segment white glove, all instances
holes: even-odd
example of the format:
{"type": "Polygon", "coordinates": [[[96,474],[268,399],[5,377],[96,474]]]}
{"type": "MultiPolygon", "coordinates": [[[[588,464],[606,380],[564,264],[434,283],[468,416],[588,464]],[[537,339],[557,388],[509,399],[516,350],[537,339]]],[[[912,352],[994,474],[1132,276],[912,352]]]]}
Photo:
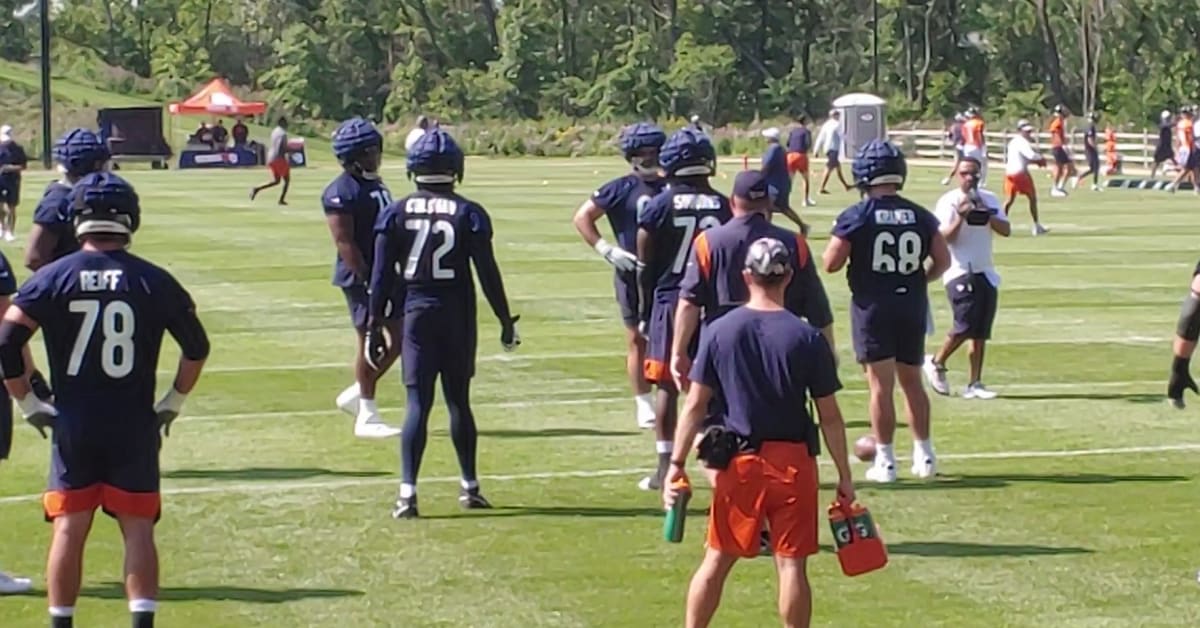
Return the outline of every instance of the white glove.
{"type": "Polygon", "coordinates": [[[601,237],[594,246],[595,250],[609,263],[618,270],[623,272],[630,273],[635,272],[637,268],[638,260],[635,255],[617,246],[612,246],[601,237]]]}
{"type": "Polygon", "coordinates": [[[164,435],[169,437],[170,425],[179,415],[187,395],[179,392],[172,385],[164,397],[154,406],[154,410],[157,416],[159,428],[163,430],[164,435]]]}
{"type": "Polygon", "coordinates": [[[51,404],[40,399],[35,394],[28,394],[23,398],[17,400],[17,404],[25,420],[31,425],[37,429],[43,438],[47,438],[45,428],[53,428],[54,419],[58,416],[57,409],[51,404]]]}

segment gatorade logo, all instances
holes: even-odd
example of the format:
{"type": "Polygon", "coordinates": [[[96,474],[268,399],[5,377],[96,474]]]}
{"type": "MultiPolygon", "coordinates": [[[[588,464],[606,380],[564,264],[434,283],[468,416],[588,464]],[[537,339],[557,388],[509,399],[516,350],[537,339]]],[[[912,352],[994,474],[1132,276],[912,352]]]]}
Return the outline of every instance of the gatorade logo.
{"type": "Polygon", "coordinates": [[[848,544],[851,540],[850,530],[848,526],[842,525],[844,526],[838,526],[835,532],[836,538],[839,545],[843,545],[848,544]]]}
{"type": "Polygon", "coordinates": [[[856,521],[854,525],[859,537],[862,538],[869,538],[872,536],[871,532],[868,528],[865,523],[860,521],[856,521]]]}

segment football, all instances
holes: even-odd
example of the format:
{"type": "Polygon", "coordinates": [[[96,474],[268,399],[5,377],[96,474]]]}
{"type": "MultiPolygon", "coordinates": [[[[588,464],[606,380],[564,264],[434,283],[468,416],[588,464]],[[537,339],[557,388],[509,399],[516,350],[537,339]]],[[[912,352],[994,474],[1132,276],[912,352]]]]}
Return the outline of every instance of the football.
{"type": "Polygon", "coordinates": [[[854,451],[855,456],[862,462],[873,462],[876,452],[876,442],[873,436],[868,434],[861,437],[855,442],[854,451]]]}

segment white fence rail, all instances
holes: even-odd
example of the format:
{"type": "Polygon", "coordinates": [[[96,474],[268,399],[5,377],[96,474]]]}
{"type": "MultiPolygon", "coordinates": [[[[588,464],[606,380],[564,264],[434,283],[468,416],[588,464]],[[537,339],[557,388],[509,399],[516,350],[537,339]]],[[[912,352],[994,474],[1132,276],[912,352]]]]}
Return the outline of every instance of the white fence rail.
{"type": "MultiPolygon", "coordinates": [[[[902,146],[909,157],[924,160],[946,161],[947,165],[954,160],[954,148],[942,129],[931,130],[923,129],[898,129],[892,128],[887,130],[891,139],[902,146]]],[[[1148,171],[1152,166],[1158,135],[1157,131],[1144,130],[1140,132],[1116,132],[1117,143],[1116,148],[1121,157],[1125,171],[1148,171]]],[[[1006,144],[1013,134],[1009,132],[985,132],[988,162],[1003,163],[1006,144]]],[[[1068,137],[1068,150],[1078,165],[1084,165],[1086,161],[1081,131],[1077,130],[1068,137]]],[[[1105,138],[1102,131],[1097,139],[1097,146],[1104,164],[1105,138]]],[[[1045,144],[1037,147],[1050,159],[1049,146],[1045,144]]]]}

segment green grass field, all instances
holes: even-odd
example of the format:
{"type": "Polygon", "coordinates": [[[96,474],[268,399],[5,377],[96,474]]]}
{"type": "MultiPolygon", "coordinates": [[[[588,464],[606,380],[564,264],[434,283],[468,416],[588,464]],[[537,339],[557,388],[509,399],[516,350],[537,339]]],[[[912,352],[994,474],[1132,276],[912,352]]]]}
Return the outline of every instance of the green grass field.
{"type": "MultiPolygon", "coordinates": [[[[463,191],[489,208],[495,222],[496,248],[525,343],[515,355],[501,352],[496,321],[481,313],[480,366],[474,389],[484,490],[498,509],[464,514],[456,505],[456,469],[443,408],[435,410],[421,488],[423,520],[394,522],[389,515],[398,473],[397,441],[358,441],[332,399],[349,381],[353,342],[341,293],[329,283],[333,252],[318,204],[319,190],[336,173],[329,164],[296,172],[290,208],[276,207],[271,190],[251,205],[245,191],[266,172],[128,172],[143,198],[144,220],[134,250],[170,268],[193,293],[212,338],[210,366],[163,450],[165,502],[160,532],[163,626],[629,626],[680,625],[687,579],[700,559],[706,492],[698,494],[684,544],[662,542],[660,497],[637,491],[636,482],[653,461],[652,436],[635,428],[608,268],[575,234],[569,217],[596,185],[623,170],[618,160],[470,161],[463,191]]],[[[992,402],[934,398],[935,437],[944,476],[935,482],[859,487],[883,529],[893,559],[887,570],[852,580],[841,575],[823,525],[823,552],[810,561],[818,626],[1182,627],[1200,625],[1199,538],[1200,398],[1187,411],[1172,410],[1162,399],[1177,308],[1198,255],[1198,200],[1191,195],[1112,190],[1043,201],[1047,237],[1032,239],[1027,214],[1015,210],[1015,235],[996,246],[1004,285],[985,381],[1003,396],[992,402]]],[[[0,599],[0,625],[10,628],[45,625],[44,560],[49,530],[39,511],[48,449],[35,431],[20,423],[12,459],[0,467],[0,566],[39,580],[36,594],[0,599]]],[[[118,534],[110,519],[99,517],[88,551],[79,625],[126,626],[118,534]]],[[[716,626],[776,626],[773,567],[767,559],[742,562],[731,579],[716,626]]],[[[845,389],[839,396],[854,438],[867,431],[864,382],[849,353],[845,280],[825,277],[835,307],[845,389]]],[[[386,417],[399,424],[403,399],[397,374],[389,374],[379,393],[386,417]]],[[[909,195],[932,206],[941,172],[917,171],[909,195]]],[[[852,195],[823,196],[808,216],[825,226],[852,195]]],[[[46,174],[28,179],[21,233],[46,174]]],[[[410,188],[395,160],[385,172],[395,195],[410,188]]],[[[951,383],[962,388],[965,352],[951,361],[951,383]]],[[[945,302],[934,299],[940,335],[949,323],[945,302]]],[[[172,345],[163,353],[163,384],[177,354],[172,345]]],[[[7,244],[3,251],[18,265],[23,251],[7,244]]]]}

